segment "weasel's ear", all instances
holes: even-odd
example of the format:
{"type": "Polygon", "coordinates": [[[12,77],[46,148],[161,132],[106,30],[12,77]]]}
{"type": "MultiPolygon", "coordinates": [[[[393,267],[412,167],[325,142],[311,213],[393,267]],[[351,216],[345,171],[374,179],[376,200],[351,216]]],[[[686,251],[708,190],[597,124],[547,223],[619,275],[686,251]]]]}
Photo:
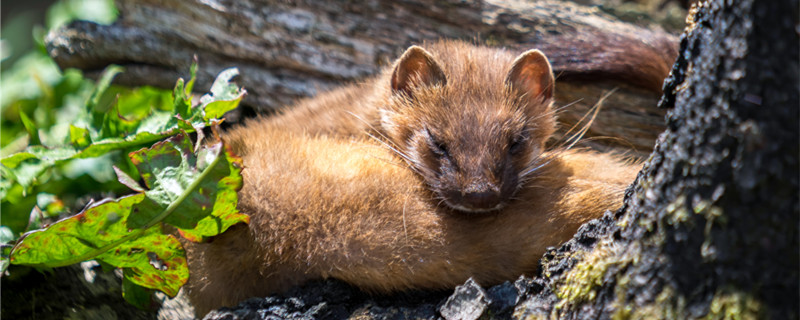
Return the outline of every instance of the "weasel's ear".
{"type": "Polygon", "coordinates": [[[531,99],[537,99],[539,103],[548,101],[553,98],[554,90],[554,78],[551,67],[545,55],[539,50],[533,49],[523,53],[514,61],[505,81],[508,86],[515,90],[520,94],[524,94],[531,99]]]}
{"type": "Polygon", "coordinates": [[[404,93],[409,96],[412,96],[411,92],[414,87],[421,86],[427,86],[442,85],[446,84],[446,78],[442,70],[429,53],[420,47],[411,45],[395,63],[391,78],[391,86],[393,93],[404,93]]]}

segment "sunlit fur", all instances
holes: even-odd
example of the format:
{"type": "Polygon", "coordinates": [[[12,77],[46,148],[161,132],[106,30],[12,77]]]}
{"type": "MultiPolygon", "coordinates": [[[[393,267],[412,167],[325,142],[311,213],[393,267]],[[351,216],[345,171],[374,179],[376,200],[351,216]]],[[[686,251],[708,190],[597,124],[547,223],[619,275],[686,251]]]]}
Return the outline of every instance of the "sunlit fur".
{"type": "Polygon", "coordinates": [[[429,86],[413,92],[414,100],[392,93],[389,83],[392,67],[378,77],[304,100],[280,116],[254,119],[226,133],[224,138],[244,160],[244,183],[238,208],[251,216],[251,224],[238,226],[204,244],[185,243],[191,274],[186,287],[199,316],[219,306],[230,306],[247,298],[279,292],[310,279],[336,277],[370,292],[385,293],[408,289],[449,289],[470,277],[487,286],[535,272],[537,262],[547,248],[569,239],[581,224],[621,205],[623,189],[633,180],[639,166],[626,163],[613,156],[585,151],[560,149],[544,151],[544,143],[553,131],[553,112],[548,103],[530,104],[530,96],[511,89],[503,82],[516,55],[499,50],[482,48],[459,42],[445,42],[422,46],[435,57],[448,79],[445,86],[429,86]],[[503,180],[502,187],[514,186],[500,207],[478,213],[457,203],[446,203],[440,191],[469,175],[435,173],[442,165],[431,159],[431,134],[444,141],[461,168],[503,168],[500,173],[477,172],[489,178],[503,180]],[[509,156],[509,142],[519,134],[525,137],[522,151],[509,156]]]}
{"type": "Polygon", "coordinates": [[[506,81],[516,54],[500,49],[477,46],[457,41],[443,41],[424,46],[444,73],[446,85],[418,85],[413,88],[413,97],[391,92],[390,83],[393,68],[389,68],[375,79],[305,101],[283,115],[266,121],[277,128],[310,134],[363,137],[366,132],[379,139],[412,167],[443,203],[457,210],[470,212],[485,211],[454,200],[452,196],[468,191],[475,186],[489,186],[499,191],[500,203],[494,209],[502,208],[514,194],[530,170],[539,165],[546,140],[553,134],[555,120],[550,100],[543,100],[532,93],[512,88],[506,81]],[[430,133],[448,146],[449,157],[437,158],[432,149],[430,133]],[[521,140],[522,148],[516,155],[509,154],[510,145],[516,139],[521,140]]]}
{"type": "Polygon", "coordinates": [[[488,286],[535,272],[537,262],[547,247],[556,245],[570,238],[581,224],[621,205],[622,192],[635,176],[637,167],[623,164],[612,156],[590,152],[564,151],[553,157],[546,153],[541,157],[550,159],[502,210],[476,215],[455,214],[441,206],[426,186],[421,184],[417,174],[398,164],[395,154],[370,140],[354,140],[314,137],[271,129],[262,122],[251,122],[230,132],[225,139],[244,160],[244,185],[240,193],[240,210],[250,215],[250,225],[238,225],[206,244],[185,243],[191,273],[186,288],[199,316],[219,306],[231,306],[247,298],[280,292],[310,279],[337,278],[370,292],[384,293],[410,289],[448,289],[472,277],[480,284],[488,286]]]}
{"type": "Polygon", "coordinates": [[[505,80],[516,56],[506,51],[483,47],[476,47],[460,42],[444,42],[427,47],[447,77],[445,85],[419,86],[413,90],[413,96],[393,94],[384,104],[382,119],[383,129],[394,145],[404,152],[417,172],[444,203],[458,211],[475,212],[489,211],[502,208],[520,187],[521,174],[537,160],[543,151],[545,142],[554,131],[554,117],[550,109],[551,101],[541,101],[535,94],[512,89],[505,80]],[[477,208],[470,205],[459,195],[481,187],[499,194],[499,204],[486,208],[477,208]],[[447,157],[438,156],[433,144],[440,143],[447,146],[447,157]],[[521,143],[520,151],[513,155],[508,150],[516,139],[521,143]]]}

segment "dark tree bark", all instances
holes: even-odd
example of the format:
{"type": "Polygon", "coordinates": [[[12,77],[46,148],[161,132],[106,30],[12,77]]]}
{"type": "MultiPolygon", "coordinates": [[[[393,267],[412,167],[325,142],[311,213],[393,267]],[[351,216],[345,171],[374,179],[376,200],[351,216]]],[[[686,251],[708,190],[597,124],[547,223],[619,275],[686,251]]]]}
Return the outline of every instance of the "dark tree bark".
{"type": "Polygon", "coordinates": [[[411,308],[392,299],[374,301],[336,283],[315,284],[286,296],[247,301],[237,309],[219,311],[210,318],[241,319],[263,315],[352,316],[475,319],[479,316],[560,319],[765,319],[798,319],[798,264],[798,191],[800,145],[798,77],[798,1],[718,0],[701,5],[681,43],[680,56],[667,83],[661,106],[670,109],[666,129],[648,162],[627,195],[624,207],[582,227],[574,239],[544,256],[540,276],[484,290],[470,281],[445,300],[429,296],[411,308]],[[334,292],[347,292],[345,300],[336,300],[334,292]]]}
{"type": "Polygon", "coordinates": [[[618,88],[603,104],[603,109],[587,136],[611,137],[598,142],[646,156],[650,152],[657,134],[663,131],[663,111],[653,107],[661,92],[662,84],[677,53],[677,38],[660,30],[650,30],[620,22],[596,9],[558,1],[540,1],[532,2],[491,0],[405,1],[377,0],[352,2],[315,0],[293,1],[226,0],[213,2],[196,0],[116,0],[122,17],[109,27],[78,21],[50,34],[46,40],[49,53],[61,67],[82,69],[89,77],[96,77],[109,64],[123,65],[128,70],[116,80],[125,85],[151,85],[170,89],[180,75],[185,77],[194,54],[199,57],[200,67],[197,89],[206,90],[219,70],[235,66],[241,70],[240,84],[248,90],[244,103],[261,111],[275,109],[301,98],[374,74],[410,45],[443,38],[474,40],[519,51],[537,47],[548,55],[558,76],[557,101],[560,105],[573,104],[561,115],[562,127],[569,128],[589,110],[605,92],[618,88]]]}
{"type": "Polygon", "coordinates": [[[667,129],[627,197],[625,207],[614,216],[588,226],[569,244],[547,256],[542,268],[546,289],[517,310],[523,314],[554,314],[561,318],[587,318],[617,316],[628,318],[723,318],[727,313],[743,319],[798,319],[798,154],[798,62],[798,1],[741,1],[712,1],[701,5],[681,42],[680,56],[667,83],[661,107],[672,108],[668,115],[667,129]],[[555,309],[550,302],[554,296],[562,299],[555,309]]]}

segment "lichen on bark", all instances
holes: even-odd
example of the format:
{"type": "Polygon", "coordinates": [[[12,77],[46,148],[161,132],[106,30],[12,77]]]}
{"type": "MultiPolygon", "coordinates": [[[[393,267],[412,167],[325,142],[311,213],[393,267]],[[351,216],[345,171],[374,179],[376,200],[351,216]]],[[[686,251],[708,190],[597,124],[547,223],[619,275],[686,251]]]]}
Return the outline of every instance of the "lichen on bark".
{"type": "MultiPolygon", "coordinates": [[[[798,294],[798,75],[797,1],[707,1],[695,9],[691,26],[682,38],[680,56],[666,84],[661,106],[669,109],[666,132],[662,134],[654,151],[627,197],[625,207],[613,216],[619,224],[605,227],[604,234],[590,242],[611,242],[624,247],[617,259],[635,258],[627,267],[604,272],[602,284],[594,285],[592,299],[569,296],[570,302],[559,301],[551,310],[537,305],[538,314],[568,319],[601,317],[628,318],[673,318],[744,319],[755,318],[796,319],[798,294]]],[[[563,291],[564,286],[582,285],[588,279],[571,277],[590,260],[573,257],[594,257],[605,245],[583,246],[588,253],[575,253],[576,244],[591,238],[580,232],[571,243],[549,254],[557,258],[544,260],[543,273],[549,286],[530,301],[546,300],[546,295],[563,291]]],[[[597,279],[597,274],[585,274],[597,279]]]]}

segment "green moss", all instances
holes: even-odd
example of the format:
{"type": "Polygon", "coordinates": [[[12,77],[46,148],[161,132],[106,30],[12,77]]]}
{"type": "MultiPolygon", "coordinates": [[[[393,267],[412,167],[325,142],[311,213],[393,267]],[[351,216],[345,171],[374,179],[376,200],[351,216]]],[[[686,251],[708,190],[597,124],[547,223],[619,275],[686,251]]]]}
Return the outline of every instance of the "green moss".
{"type": "Polygon", "coordinates": [[[527,312],[527,310],[523,310],[518,308],[513,314],[511,318],[513,319],[524,320],[548,320],[552,318],[548,316],[540,313],[537,313],[527,312]]]}
{"type": "Polygon", "coordinates": [[[614,289],[615,295],[615,300],[612,304],[616,311],[611,316],[612,320],[619,320],[630,319],[632,314],[633,310],[632,306],[626,303],[625,298],[625,293],[627,292],[628,286],[630,282],[630,278],[627,274],[623,274],[617,279],[617,283],[614,289]]]}
{"type": "Polygon", "coordinates": [[[666,206],[666,216],[667,222],[671,225],[675,225],[687,222],[691,215],[686,205],[686,199],[685,195],[679,195],[676,199],[666,206]]]}
{"type": "Polygon", "coordinates": [[[623,302],[625,289],[619,287],[614,289],[617,294],[617,300],[614,302],[617,307],[615,313],[611,315],[611,320],[644,319],[682,319],[686,318],[685,311],[685,299],[681,296],[677,295],[675,290],[671,287],[665,286],[656,298],[654,302],[645,306],[634,306],[623,302]]]}
{"type": "Polygon", "coordinates": [[[686,224],[690,228],[694,227],[695,220],[690,217],[696,215],[702,215],[705,221],[704,230],[705,238],[701,248],[701,254],[704,260],[709,261],[715,259],[716,255],[716,251],[713,244],[712,229],[714,225],[722,225],[726,224],[727,220],[723,209],[715,204],[724,191],[724,188],[718,187],[709,199],[695,195],[692,199],[690,204],[685,195],[680,195],[666,207],[666,214],[663,219],[668,225],[677,226],[675,225],[686,224]]]}
{"type": "MultiPolygon", "coordinates": [[[[740,291],[738,289],[726,288],[717,291],[709,305],[707,314],[699,319],[706,320],[744,320],[767,319],[768,315],[762,304],[752,294],[740,291]]],[[[654,302],[646,306],[639,306],[635,308],[631,305],[622,303],[623,296],[618,294],[615,302],[618,306],[617,310],[610,318],[614,320],[641,319],[684,319],[688,317],[686,313],[686,299],[670,286],[665,286],[654,302]]]]}
{"type": "Polygon", "coordinates": [[[561,301],[556,305],[555,312],[569,306],[591,301],[595,299],[597,292],[597,288],[603,285],[604,279],[607,272],[611,266],[616,266],[623,267],[632,261],[628,258],[625,258],[622,253],[622,247],[611,242],[601,242],[590,252],[586,253],[579,263],[562,278],[554,289],[556,295],[561,301]]]}
{"type": "Polygon", "coordinates": [[[728,288],[717,291],[709,306],[709,311],[707,315],[700,319],[707,320],[723,319],[726,320],[739,320],[762,319],[768,318],[765,309],[759,300],[754,297],[751,293],[728,288]]]}

